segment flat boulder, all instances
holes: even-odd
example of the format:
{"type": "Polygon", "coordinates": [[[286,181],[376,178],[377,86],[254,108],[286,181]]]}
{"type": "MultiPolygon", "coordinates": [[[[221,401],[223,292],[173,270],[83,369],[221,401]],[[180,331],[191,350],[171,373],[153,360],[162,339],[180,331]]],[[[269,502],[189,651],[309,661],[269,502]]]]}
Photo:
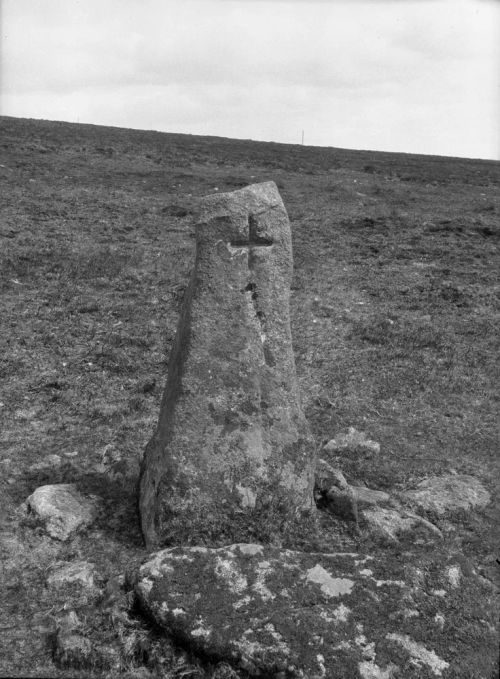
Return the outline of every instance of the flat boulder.
{"type": "Polygon", "coordinates": [[[306,679],[389,676],[398,668],[387,661],[387,635],[399,633],[398,617],[402,615],[411,596],[411,590],[388,563],[378,564],[374,558],[353,553],[305,553],[254,544],[240,543],[217,549],[202,547],[176,547],[156,552],[132,577],[138,602],[144,614],[176,641],[205,657],[212,657],[248,672],[250,676],[268,676],[306,679]],[[385,661],[377,662],[379,649],[385,661]]]}
{"type": "Polygon", "coordinates": [[[38,487],[26,500],[26,505],[28,512],[34,515],[44,523],[47,532],[51,537],[65,542],[78,530],[88,526],[93,522],[97,514],[97,508],[95,499],[86,497],[79,492],[74,484],[55,484],[38,487]]]}
{"type": "Polygon", "coordinates": [[[440,515],[459,510],[469,510],[486,506],[490,501],[490,494],[480,482],[475,477],[468,475],[449,474],[444,476],[428,478],[419,483],[416,489],[404,492],[402,498],[410,502],[425,511],[429,511],[440,515]]]}

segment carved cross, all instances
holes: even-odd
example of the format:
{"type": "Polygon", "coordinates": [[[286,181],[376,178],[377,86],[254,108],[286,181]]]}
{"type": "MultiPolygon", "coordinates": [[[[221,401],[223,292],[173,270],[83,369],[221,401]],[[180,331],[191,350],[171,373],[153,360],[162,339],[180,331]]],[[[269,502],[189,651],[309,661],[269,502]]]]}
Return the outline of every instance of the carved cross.
{"type": "Polygon", "coordinates": [[[236,248],[240,248],[244,247],[248,248],[261,247],[268,247],[273,245],[273,240],[258,234],[257,225],[257,221],[254,216],[250,215],[248,223],[249,231],[249,235],[248,240],[242,239],[238,239],[231,241],[230,245],[236,248]]]}

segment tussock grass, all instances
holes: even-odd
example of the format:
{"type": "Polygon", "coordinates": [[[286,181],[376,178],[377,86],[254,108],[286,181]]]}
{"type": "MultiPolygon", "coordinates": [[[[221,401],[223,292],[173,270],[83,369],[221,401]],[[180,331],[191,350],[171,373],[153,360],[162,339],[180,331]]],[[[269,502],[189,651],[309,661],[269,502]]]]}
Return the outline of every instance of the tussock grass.
{"type": "Polygon", "coordinates": [[[107,245],[100,246],[90,245],[86,248],[80,245],[80,249],[68,249],[66,246],[55,245],[37,252],[31,248],[17,253],[3,253],[0,259],[0,264],[4,277],[13,277],[23,281],[32,281],[41,277],[58,277],[60,284],[67,285],[72,282],[91,281],[101,278],[111,280],[123,275],[125,269],[140,267],[141,259],[141,252],[127,253],[107,245]]]}

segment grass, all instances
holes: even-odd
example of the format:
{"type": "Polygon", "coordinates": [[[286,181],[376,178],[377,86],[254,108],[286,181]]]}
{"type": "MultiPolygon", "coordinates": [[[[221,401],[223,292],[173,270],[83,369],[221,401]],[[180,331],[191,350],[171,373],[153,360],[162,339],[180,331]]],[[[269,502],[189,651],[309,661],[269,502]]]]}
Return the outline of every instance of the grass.
{"type": "MultiPolygon", "coordinates": [[[[47,591],[44,577],[54,561],[87,559],[96,564],[103,584],[145,558],[134,513],[138,462],[156,421],[171,346],[194,251],[192,218],[199,196],[271,179],[277,182],[292,223],[295,269],[292,291],[292,333],[305,410],[319,444],[354,425],[382,445],[378,456],[356,448],[337,461],[349,480],[362,480],[375,489],[408,488],[427,476],[452,471],[476,475],[498,498],[498,351],[496,333],[499,306],[498,251],[500,196],[499,162],[306,147],[15,119],[0,117],[0,278],[2,329],[0,334],[1,420],[3,590],[5,613],[3,672],[67,677],[70,670],[55,664],[46,638],[74,600],[71,593],[47,591]],[[15,509],[38,485],[67,481],[100,498],[102,510],[96,525],[66,546],[50,542],[15,509]],[[61,456],[60,465],[36,466],[52,453],[61,456]],[[116,462],[103,464],[106,449],[116,451],[116,462]]],[[[103,597],[78,608],[94,644],[105,644],[118,635],[125,660],[120,672],[136,677],[164,672],[164,676],[211,676],[214,670],[154,637],[137,617],[118,623],[118,633],[102,610],[103,597]]],[[[496,503],[478,515],[458,517],[455,537],[429,555],[418,556],[415,545],[407,545],[413,559],[444,559],[459,552],[482,572],[491,573],[498,508],[496,503]]],[[[486,677],[496,659],[492,644],[473,623],[474,594],[463,594],[460,615],[472,629],[451,631],[446,639],[465,660],[454,668],[456,678],[486,677]],[[476,639],[474,652],[466,639],[476,639]]],[[[385,549],[366,536],[354,536],[344,525],[321,520],[316,538],[336,547],[376,552],[385,549]]],[[[292,526],[273,538],[263,520],[262,535],[301,548],[310,548],[292,526]]]]}

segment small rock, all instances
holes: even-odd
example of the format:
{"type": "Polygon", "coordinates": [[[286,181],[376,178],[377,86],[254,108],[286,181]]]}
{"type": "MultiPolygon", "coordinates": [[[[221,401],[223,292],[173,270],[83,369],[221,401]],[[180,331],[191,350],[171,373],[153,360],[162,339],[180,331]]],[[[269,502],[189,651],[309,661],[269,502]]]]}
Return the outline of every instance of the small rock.
{"type": "Polygon", "coordinates": [[[436,536],[442,538],[442,534],[440,530],[430,522],[417,515],[407,511],[377,507],[362,510],[362,515],[371,528],[380,534],[392,541],[397,543],[399,535],[413,531],[418,526],[422,526],[436,536]]]}
{"type": "Polygon", "coordinates": [[[382,491],[375,490],[360,486],[351,486],[355,499],[359,507],[382,504],[386,503],[390,501],[390,495],[382,491]]]}
{"type": "Polygon", "coordinates": [[[483,507],[490,503],[490,494],[476,478],[468,475],[452,474],[440,477],[431,477],[419,483],[416,489],[405,492],[402,497],[425,511],[430,511],[440,515],[448,511],[453,511],[461,509],[468,510],[478,507],[483,507]]]}
{"type": "Polygon", "coordinates": [[[95,570],[94,565],[86,561],[80,561],[61,565],[53,570],[47,579],[48,586],[59,587],[69,584],[77,583],[87,588],[91,589],[95,589],[95,580],[94,582],[95,570]]]}
{"type": "Polygon", "coordinates": [[[345,449],[364,448],[376,453],[380,453],[380,444],[367,438],[364,432],[360,432],[353,427],[349,427],[348,432],[344,433],[339,433],[335,438],[330,440],[324,447],[323,450],[330,452],[340,451],[345,449]]]}
{"type": "Polygon", "coordinates": [[[436,613],[434,617],[434,622],[442,632],[445,623],[445,619],[443,615],[436,613]]]}
{"type": "Polygon", "coordinates": [[[459,565],[451,565],[446,569],[445,574],[447,579],[453,588],[458,588],[462,577],[462,572],[459,565]]]}
{"type": "Polygon", "coordinates": [[[85,497],[77,490],[75,484],[56,484],[38,487],[27,499],[26,504],[28,510],[44,522],[46,531],[54,538],[65,541],[76,531],[91,524],[97,515],[96,501],[85,497]]]}

